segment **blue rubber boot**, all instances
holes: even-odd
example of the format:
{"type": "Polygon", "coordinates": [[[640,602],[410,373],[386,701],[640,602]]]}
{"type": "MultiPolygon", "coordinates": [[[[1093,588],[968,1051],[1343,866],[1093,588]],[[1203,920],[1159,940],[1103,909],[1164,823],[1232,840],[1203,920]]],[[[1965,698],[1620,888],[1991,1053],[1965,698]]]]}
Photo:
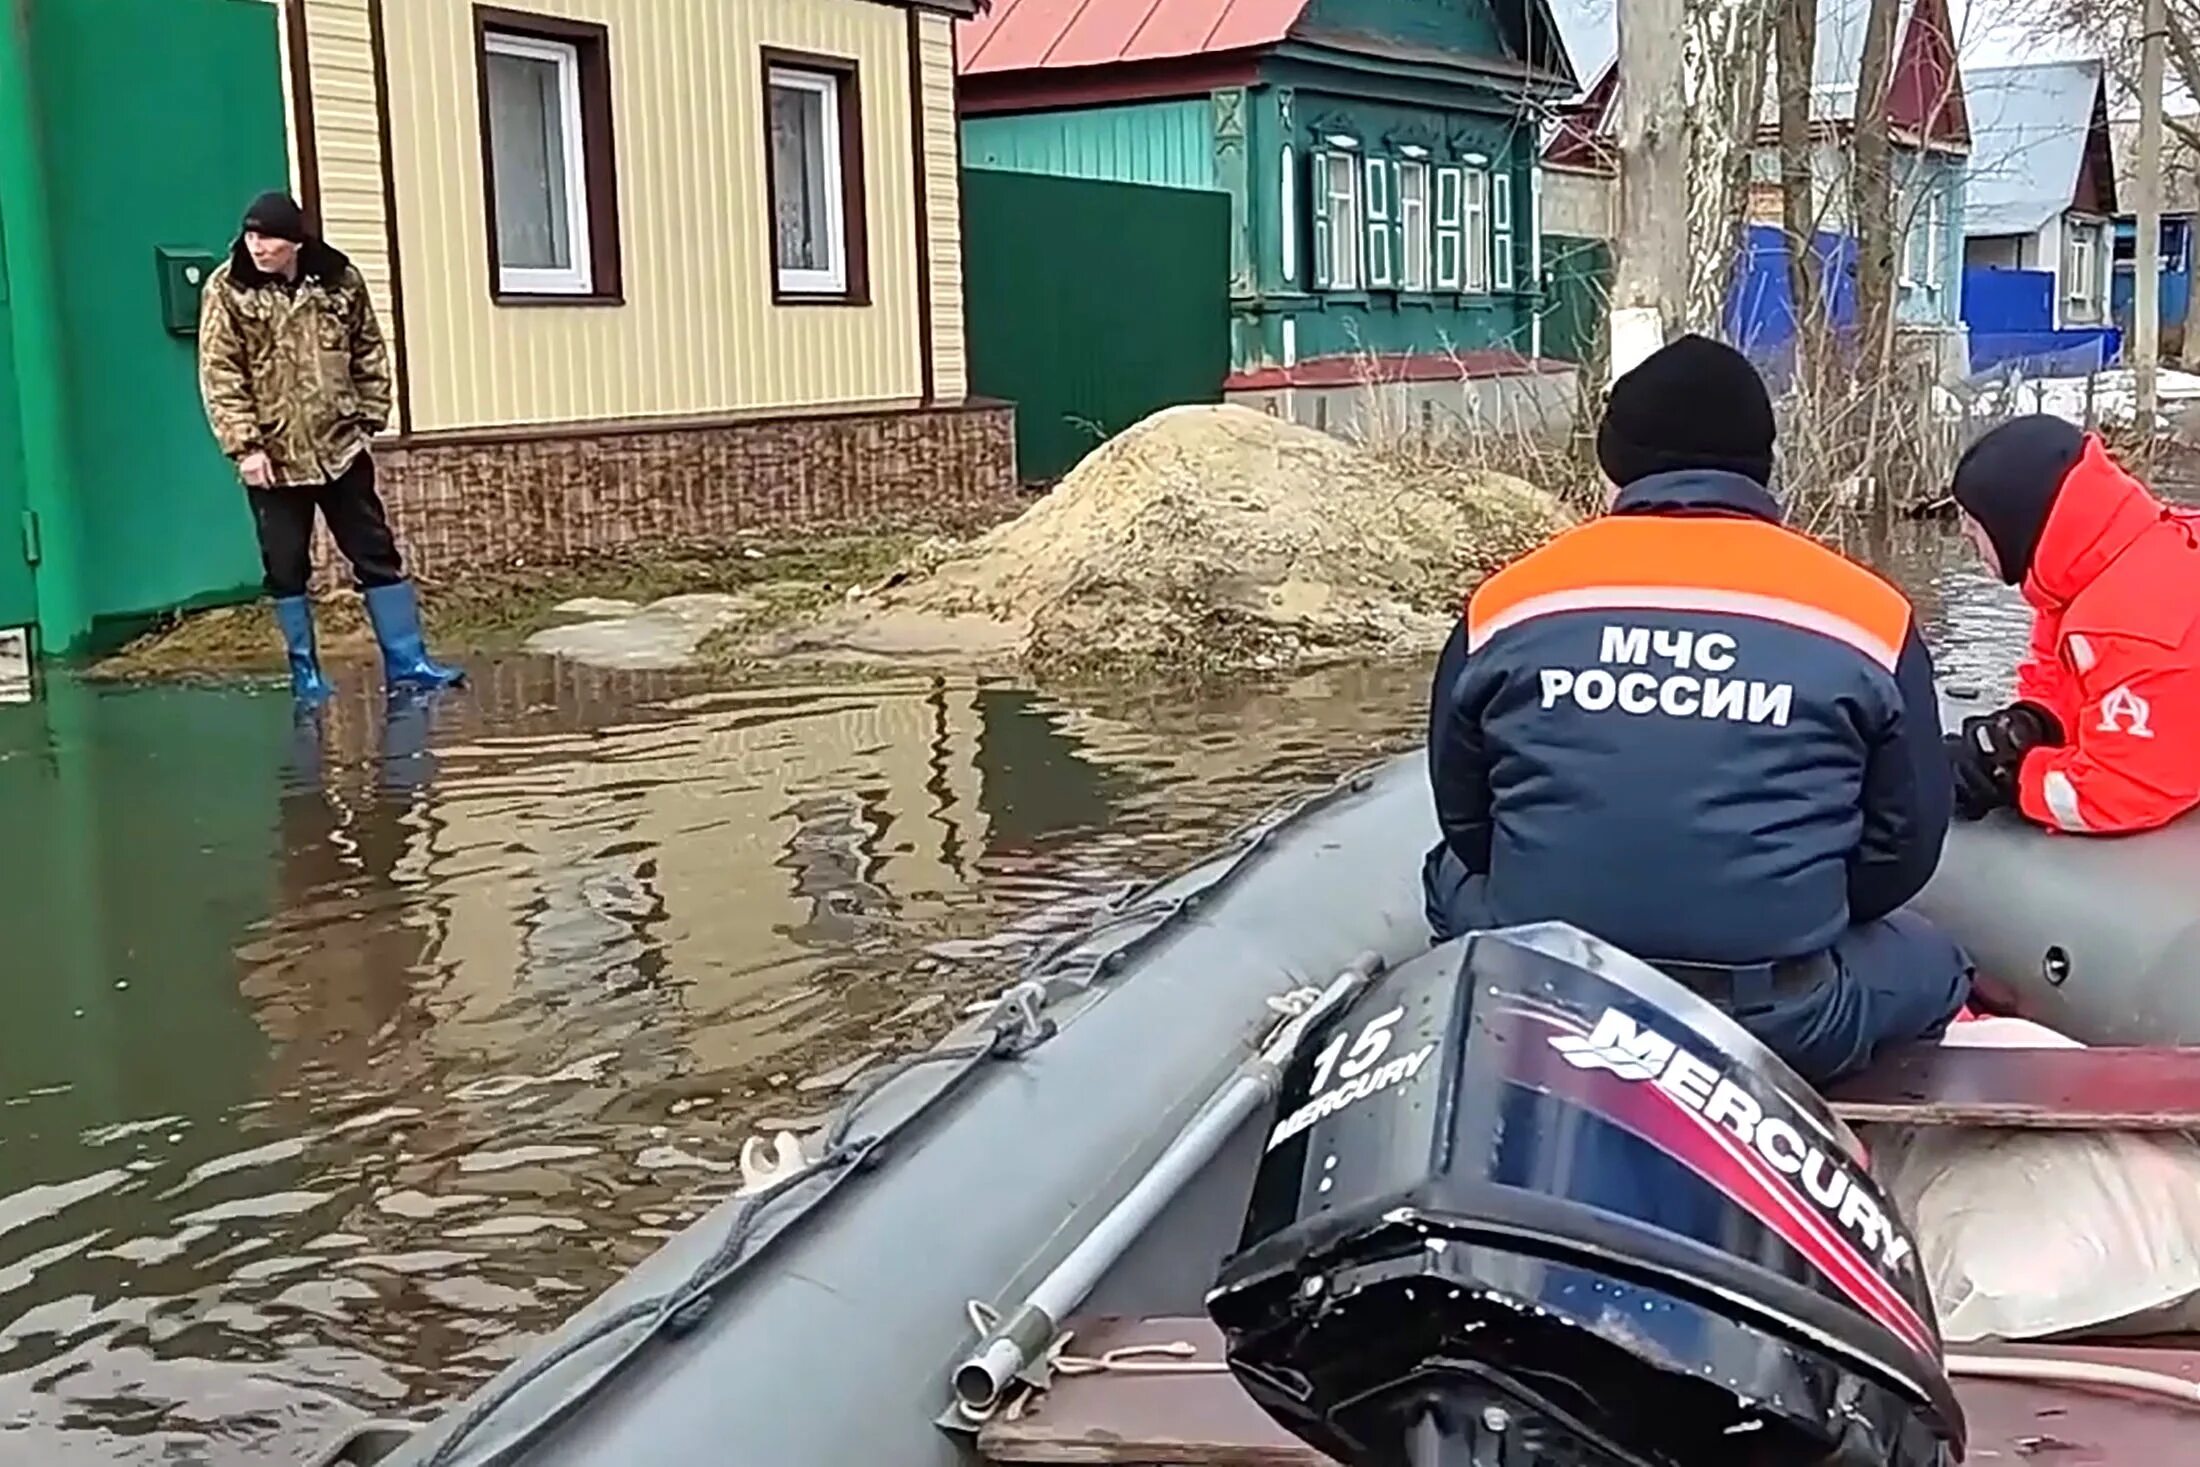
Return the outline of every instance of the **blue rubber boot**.
{"type": "Polygon", "coordinates": [[[272,604],[285,642],[294,697],[301,706],[317,709],[332,696],[333,690],[319,667],[311,603],[305,596],[276,599],[272,604]]]}
{"type": "Polygon", "coordinates": [[[366,589],[362,596],[385,662],[386,681],[391,687],[442,688],[464,682],[464,671],[431,660],[425,649],[415,589],[409,580],[394,584],[366,589]]]}

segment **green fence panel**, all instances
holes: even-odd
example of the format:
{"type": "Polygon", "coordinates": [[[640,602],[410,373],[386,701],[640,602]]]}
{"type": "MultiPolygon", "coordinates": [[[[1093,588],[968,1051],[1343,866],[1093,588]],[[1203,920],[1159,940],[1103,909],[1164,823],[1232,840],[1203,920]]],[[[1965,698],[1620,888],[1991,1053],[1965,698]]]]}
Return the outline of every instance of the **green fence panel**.
{"type": "Polygon", "coordinates": [[[1608,242],[1588,238],[1554,235],[1545,237],[1543,249],[1551,289],[1543,318],[1543,352],[1546,357],[1577,363],[1593,358],[1607,314],[1613,275],[1613,254],[1608,242]]]}
{"type": "Polygon", "coordinates": [[[260,577],[249,514],[232,469],[212,443],[197,394],[195,337],[166,329],[156,250],[226,253],[244,205],[258,192],[284,186],[289,175],[276,6],[256,0],[72,0],[31,7],[67,359],[70,441],[80,502],[76,525],[91,616],[113,618],[252,594],[260,577]]]}
{"type": "Polygon", "coordinates": [[[1219,401],[1229,366],[1229,198],[1223,194],[974,168],[964,175],[966,306],[971,390],[1016,404],[1019,475],[1028,482],[1057,479],[1100,442],[1162,407],[1219,401]]]}

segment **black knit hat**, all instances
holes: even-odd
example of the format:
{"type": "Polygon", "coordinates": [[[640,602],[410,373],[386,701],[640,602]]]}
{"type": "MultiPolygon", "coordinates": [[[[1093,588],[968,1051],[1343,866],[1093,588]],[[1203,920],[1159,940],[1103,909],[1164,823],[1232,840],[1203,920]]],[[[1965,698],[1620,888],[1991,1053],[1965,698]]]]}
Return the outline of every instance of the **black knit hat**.
{"type": "Polygon", "coordinates": [[[1995,550],[2004,582],[2021,584],[2030,570],[2040,538],[2064,481],[2085,452],[2085,437],[2080,428],[2050,415],[2030,415],[2009,421],[1983,435],[1963,454],[1954,473],[1951,494],[1961,509],[1984,528],[1995,550]]]}
{"type": "Polygon", "coordinates": [[[242,231],[302,244],[308,241],[309,233],[302,209],[288,194],[280,191],[269,191],[254,199],[245,212],[242,223],[242,231]]]}
{"type": "Polygon", "coordinates": [[[1693,333],[1666,345],[1614,382],[1597,439],[1598,460],[1605,473],[1621,488],[1650,475],[1674,470],[1707,469],[1735,472],[1768,487],[1772,474],[1776,431],[1771,400],[1762,379],[1746,358],[1730,347],[1693,333]]]}

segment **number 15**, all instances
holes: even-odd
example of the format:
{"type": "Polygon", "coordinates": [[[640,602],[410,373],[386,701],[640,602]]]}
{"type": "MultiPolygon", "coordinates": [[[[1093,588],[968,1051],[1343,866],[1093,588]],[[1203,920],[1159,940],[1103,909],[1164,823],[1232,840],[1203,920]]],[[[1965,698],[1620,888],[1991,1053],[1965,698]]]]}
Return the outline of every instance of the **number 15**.
{"type": "Polygon", "coordinates": [[[1317,1056],[1314,1080],[1309,1095],[1320,1094],[1332,1079],[1349,1080],[1367,1071],[1380,1062],[1392,1042],[1395,1026],[1403,1015],[1403,1007],[1398,1007],[1367,1021],[1354,1037],[1349,1031],[1341,1031],[1317,1056]]]}

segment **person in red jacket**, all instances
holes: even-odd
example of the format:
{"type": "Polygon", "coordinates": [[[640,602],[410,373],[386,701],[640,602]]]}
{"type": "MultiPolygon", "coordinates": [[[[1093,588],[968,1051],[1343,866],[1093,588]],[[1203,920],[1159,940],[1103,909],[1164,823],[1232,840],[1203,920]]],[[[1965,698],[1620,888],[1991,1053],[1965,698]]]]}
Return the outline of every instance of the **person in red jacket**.
{"type": "Polygon", "coordinates": [[[1948,737],[1960,818],[1973,819],[2007,806],[2051,830],[2091,834],[2129,833],[2158,827],[2200,806],[2200,525],[2191,513],[2166,506],[2112,460],[2100,440],[2055,417],[2020,417],[1986,434],[1964,454],[1954,477],[1953,494],[1975,546],[2005,582],[2018,586],[2034,613],[2029,653],[2019,669],[2016,702],[1996,713],[1970,719],[1948,737]]]}

